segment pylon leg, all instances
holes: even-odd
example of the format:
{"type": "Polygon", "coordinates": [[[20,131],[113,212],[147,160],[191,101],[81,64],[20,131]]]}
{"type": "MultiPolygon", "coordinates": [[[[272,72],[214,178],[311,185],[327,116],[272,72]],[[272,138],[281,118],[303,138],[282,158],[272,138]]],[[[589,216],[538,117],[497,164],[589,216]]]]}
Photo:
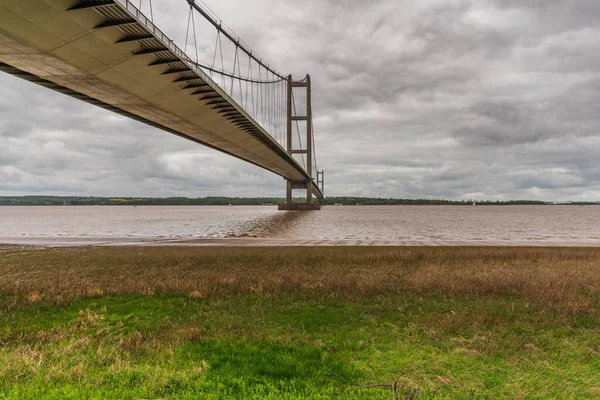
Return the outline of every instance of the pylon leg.
{"type": "Polygon", "coordinates": [[[287,181],[286,200],[287,204],[291,204],[293,203],[292,190],[292,185],[290,181],[287,181]]]}

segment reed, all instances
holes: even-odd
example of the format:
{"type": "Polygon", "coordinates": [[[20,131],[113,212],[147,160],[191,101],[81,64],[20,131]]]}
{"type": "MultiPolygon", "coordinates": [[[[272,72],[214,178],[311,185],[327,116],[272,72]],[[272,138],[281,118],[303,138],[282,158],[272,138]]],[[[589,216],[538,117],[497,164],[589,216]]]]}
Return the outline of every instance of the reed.
{"type": "Polygon", "coordinates": [[[140,399],[384,399],[391,395],[415,399],[486,398],[599,398],[598,362],[600,335],[600,248],[387,247],[281,248],[185,247],[108,247],[48,248],[0,246],[0,398],[39,399],[140,399]]]}
{"type": "Polygon", "coordinates": [[[7,247],[0,255],[0,292],[11,297],[11,306],[25,305],[38,302],[59,303],[79,298],[124,294],[152,295],[158,293],[187,294],[194,298],[215,298],[260,293],[275,296],[283,292],[305,292],[351,300],[379,293],[434,292],[442,294],[518,296],[539,304],[569,312],[590,311],[600,290],[600,249],[590,248],[450,247],[428,247],[280,248],[145,247],[69,248],[24,250],[7,247]]]}

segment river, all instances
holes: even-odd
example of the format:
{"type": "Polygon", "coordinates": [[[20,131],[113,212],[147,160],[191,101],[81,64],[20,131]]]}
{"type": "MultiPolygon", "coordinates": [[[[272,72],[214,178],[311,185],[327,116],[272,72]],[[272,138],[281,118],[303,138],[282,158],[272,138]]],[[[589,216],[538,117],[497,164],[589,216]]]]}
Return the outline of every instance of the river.
{"type": "Polygon", "coordinates": [[[0,243],[56,245],[166,244],[227,245],[506,245],[600,246],[600,206],[521,206],[326,206],[321,211],[305,212],[281,212],[272,206],[237,206],[232,207],[190,206],[149,206],[145,207],[115,206],[17,206],[0,207],[0,243]]]}

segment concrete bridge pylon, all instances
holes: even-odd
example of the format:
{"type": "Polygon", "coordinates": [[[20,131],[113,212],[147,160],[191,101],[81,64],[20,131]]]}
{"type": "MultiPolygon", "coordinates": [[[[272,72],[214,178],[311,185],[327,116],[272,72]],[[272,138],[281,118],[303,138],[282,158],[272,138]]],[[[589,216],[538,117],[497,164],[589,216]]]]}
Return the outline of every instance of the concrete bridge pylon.
{"type": "MultiPolygon", "coordinates": [[[[306,75],[304,79],[300,81],[294,81],[290,74],[287,80],[287,152],[292,157],[298,154],[306,156],[306,171],[309,178],[303,181],[296,181],[288,179],[286,186],[286,203],[279,206],[279,210],[320,210],[322,201],[321,193],[319,193],[319,203],[313,203],[313,191],[315,187],[313,173],[322,174],[318,171],[313,171],[313,164],[314,156],[313,152],[312,109],[311,80],[310,75],[306,75]],[[298,143],[299,147],[294,147],[293,134],[293,128],[294,122],[303,122],[306,128],[305,150],[301,148],[300,143],[298,143]],[[306,101],[305,108],[298,112],[295,106],[294,97],[294,89],[304,90],[306,101]],[[293,189],[299,189],[306,190],[306,203],[294,203],[293,198],[293,189]]],[[[298,136],[301,134],[297,123],[298,136]]],[[[321,189],[317,184],[317,188],[321,189]]]]}

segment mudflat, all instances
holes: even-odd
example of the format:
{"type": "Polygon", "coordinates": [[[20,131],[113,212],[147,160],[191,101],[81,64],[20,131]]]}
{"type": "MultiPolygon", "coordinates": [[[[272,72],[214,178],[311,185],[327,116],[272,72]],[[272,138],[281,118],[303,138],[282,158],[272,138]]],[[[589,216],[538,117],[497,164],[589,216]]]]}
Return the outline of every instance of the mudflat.
{"type": "Polygon", "coordinates": [[[598,398],[600,394],[600,307],[600,248],[467,247],[272,247],[267,250],[259,247],[101,247],[51,248],[0,246],[0,398],[52,398],[285,399],[328,398],[386,399],[395,393],[401,398],[598,398]]]}

